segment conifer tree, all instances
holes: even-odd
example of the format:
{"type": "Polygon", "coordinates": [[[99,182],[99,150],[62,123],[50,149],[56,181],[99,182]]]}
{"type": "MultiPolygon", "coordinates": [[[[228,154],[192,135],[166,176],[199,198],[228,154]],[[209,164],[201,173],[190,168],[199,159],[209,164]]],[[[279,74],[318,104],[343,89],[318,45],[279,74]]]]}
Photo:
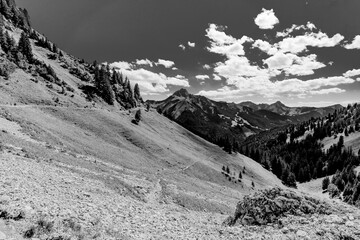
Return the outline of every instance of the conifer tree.
{"type": "Polygon", "coordinates": [[[134,87],[134,98],[137,100],[141,99],[140,98],[140,91],[138,83],[136,83],[134,87]]]}
{"type": "Polygon", "coordinates": [[[141,109],[137,110],[135,116],[135,120],[137,124],[140,122],[141,118],[141,110],[139,110],[141,109]]]}
{"type": "Polygon", "coordinates": [[[99,91],[99,95],[109,104],[114,104],[114,94],[110,84],[109,73],[106,66],[102,65],[100,69],[95,70],[95,85],[98,91],[99,91]]]}
{"type": "Polygon", "coordinates": [[[22,53],[29,62],[31,63],[33,59],[33,56],[31,44],[29,39],[26,33],[24,32],[22,32],[19,42],[18,47],[18,51],[22,53]]]}
{"type": "Polygon", "coordinates": [[[6,1],[5,0],[1,0],[0,5],[1,3],[0,8],[0,10],[3,15],[7,18],[9,19],[11,16],[11,10],[6,1]]]}
{"type": "Polygon", "coordinates": [[[2,47],[4,51],[4,45],[6,44],[6,40],[4,31],[2,27],[0,27],[0,47],[2,47]]]}
{"type": "Polygon", "coordinates": [[[12,50],[15,49],[15,40],[9,35],[8,31],[5,31],[5,42],[4,51],[8,53],[12,50]]]}

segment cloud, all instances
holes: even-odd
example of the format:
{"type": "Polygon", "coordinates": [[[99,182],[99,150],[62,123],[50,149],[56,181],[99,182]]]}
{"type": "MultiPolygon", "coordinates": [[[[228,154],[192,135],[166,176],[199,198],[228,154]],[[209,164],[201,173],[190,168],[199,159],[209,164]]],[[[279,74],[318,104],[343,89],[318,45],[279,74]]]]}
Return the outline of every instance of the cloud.
{"type": "Polygon", "coordinates": [[[267,75],[268,71],[257,66],[251,65],[249,61],[246,57],[233,57],[235,56],[228,58],[225,62],[221,62],[217,63],[215,68],[214,69],[215,73],[216,73],[220,76],[230,79],[238,77],[251,77],[267,75]]]}
{"type": "Polygon", "coordinates": [[[211,69],[211,66],[209,64],[205,64],[204,63],[203,68],[207,70],[211,69]]]}
{"type": "Polygon", "coordinates": [[[157,63],[154,64],[159,65],[161,65],[165,67],[166,68],[170,68],[174,66],[176,64],[172,61],[168,60],[159,59],[157,63]]]}
{"type": "Polygon", "coordinates": [[[244,35],[241,39],[237,39],[231,36],[222,31],[227,28],[226,27],[220,26],[214,24],[210,24],[208,29],[206,31],[206,35],[210,40],[210,47],[207,48],[208,51],[219,54],[227,56],[240,56],[245,54],[244,48],[243,45],[245,42],[249,42],[253,41],[252,39],[244,35]]]}
{"type": "Polygon", "coordinates": [[[346,77],[352,77],[359,76],[360,74],[360,69],[352,69],[354,70],[350,70],[344,73],[343,76],[346,77]]]}
{"type": "Polygon", "coordinates": [[[309,94],[313,95],[317,94],[338,93],[344,92],[346,90],[331,88],[327,88],[327,91],[322,89],[330,86],[333,87],[343,84],[351,84],[356,80],[339,76],[324,78],[320,78],[304,81],[295,78],[282,81],[271,82],[268,78],[264,77],[242,78],[238,78],[233,81],[233,87],[227,86],[223,87],[217,90],[212,90],[208,91],[202,90],[198,94],[217,100],[225,100],[234,101],[237,99],[241,100],[243,95],[250,94],[256,96],[272,98],[277,97],[296,97],[303,98],[309,94]]]}
{"type": "Polygon", "coordinates": [[[213,74],[213,80],[218,81],[222,80],[221,79],[221,77],[215,74],[213,74]]]}
{"type": "Polygon", "coordinates": [[[207,75],[198,75],[194,77],[197,78],[195,79],[202,80],[208,79],[211,78],[207,75]]]}
{"type": "Polygon", "coordinates": [[[313,54],[306,56],[300,57],[294,54],[289,53],[285,54],[281,52],[279,52],[273,56],[269,57],[268,59],[264,60],[264,63],[267,64],[270,70],[277,70],[285,72],[286,75],[290,75],[301,76],[310,75],[314,74],[314,70],[326,67],[326,65],[316,60],[317,56],[313,54]]]}
{"type": "Polygon", "coordinates": [[[333,47],[339,44],[344,38],[345,37],[340,34],[335,34],[333,37],[329,38],[327,34],[320,31],[321,32],[315,33],[308,33],[294,37],[289,37],[284,39],[275,45],[278,49],[278,50],[283,52],[300,53],[307,50],[307,47],[311,46],[312,47],[320,47],[318,48],[327,47],[333,47]]]}
{"type": "Polygon", "coordinates": [[[279,19],[276,17],[274,12],[273,9],[269,10],[267,10],[263,8],[261,13],[257,15],[257,16],[254,21],[257,26],[261,29],[273,29],[275,25],[279,23],[279,19]]]}
{"type": "Polygon", "coordinates": [[[310,91],[310,94],[315,95],[319,95],[332,94],[330,93],[334,94],[346,92],[345,90],[338,88],[329,88],[325,89],[317,90],[310,91]]]}
{"type": "MultiPolygon", "coordinates": [[[[314,75],[316,70],[326,67],[326,64],[319,61],[317,55],[309,53],[309,47],[319,48],[339,46],[345,38],[340,33],[330,36],[320,30],[311,22],[307,22],[306,25],[294,25],[282,32],[277,32],[277,37],[282,37],[275,42],[260,39],[254,40],[247,36],[236,38],[225,33],[227,27],[214,24],[210,24],[206,31],[206,36],[209,40],[208,51],[226,57],[222,61],[212,64],[213,68],[213,80],[219,80],[226,79],[225,86],[215,90],[204,90],[199,92],[199,94],[218,100],[227,101],[235,101],[235,99],[242,99],[243,96],[252,96],[260,98],[273,98],[278,97],[303,98],[318,95],[342,93],[346,91],[338,86],[344,84],[351,84],[356,81],[349,76],[355,72],[349,72],[342,76],[338,76],[323,78],[315,78],[308,80],[303,80],[299,78],[302,76],[309,76],[314,75]],[[250,61],[247,57],[248,51],[254,48],[257,48],[269,55],[262,60],[263,64],[254,61],[250,61]],[[251,43],[251,49],[244,48],[245,43],[251,43]],[[277,79],[284,79],[284,75],[286,80],[280,81],[277,79]]],[[[279,21],[276,17],[273,10],[269,10],[263,9],[255,20],[258,26],[263,29],[272,29],[279,21]],[[266,22],[265,19],[271,19],[266,22]]],[[[205,64],[204,69],[208,68],[205,64]]]]}
{"type": "Polygon", "coordinates": [[[110,63],[110,67],[114,67],[121,72],[130,79],[132,85],[138,83],[140,87],[141,93],[144,95],[152,95],[161,94],[169,91],[168,85],[186,87],[190,87],[188,79],[181,75],[178,75],[174,77],[169,77],[162,73],[157,73],[147,70],[143,68],[136,69],[134,65],[124,62],[116,62],[111,64],[110,63]]]}
{"type": "Polygon", "coordinates": [[[348,44],[344,46],[345,48],[350,50],[351,49],[360,49],[360,35],[358,35],[353,39],[352,43],[348,44]]]}
{"type": "Polygon", "coordinates": [[[312,31],[318,28],[312,23],[308,21],[306,25],[298,25],[294,24],[289,28],[286,29],[281,32],[277,32],[276,37],[287,37],[293,33],[296,32],[303,30],[304,31],[312,31]]]}
{"type": "Polygon", "coordinates": [[[192,48],[196,47],[195,46],[195,42],[191,43],[193,42],[188,41],[188,46],[192,48]]]}
{"type": "Polygon", "coordinates": [[[147,59],[140,59],[142,60],[137,59],[135,63],[138,65],[150,65],[148,66],[153,67],[153,62],[147,59]]]}
{"type": "Polygon", "coordinates": [[[174,67],[170,68],[175,71],[176,70],[178,70],[178,68],[174,67]]]}
{"type": "Polygon", "coordinates": [[[253,43],[252,47],[255,48],[255,47],[258,48],[264,52],[270,55],[274,55],[278,50],[275,46],[266,41],[259,39],[253,43]]]}
{"type": "Polygon", "coordinates": [[[183,50],[187,49],[186,48],[183,44],[179,44],[181,45],[177,46],[183,50]]]}
{"type": "Polygon", "coordinates": [[[131,69],[133,66],[133,64],[127,62],[121,61],[117,62],[115,62],[111,64],[110,63],[111,68],[120,69],[131,69]]]}

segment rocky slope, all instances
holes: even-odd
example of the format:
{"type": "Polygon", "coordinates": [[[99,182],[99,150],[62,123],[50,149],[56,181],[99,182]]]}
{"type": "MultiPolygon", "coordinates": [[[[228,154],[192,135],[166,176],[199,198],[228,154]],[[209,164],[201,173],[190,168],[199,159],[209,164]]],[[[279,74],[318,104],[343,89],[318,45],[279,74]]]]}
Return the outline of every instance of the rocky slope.
{"type": "MultiPolygon", "coordinates": [[[[0,49],[1,72],[0,81],[0,239],[66,240],[71,239],[265,239],[283,239],[304,237],[303,231],[307,231],[312,239],[320,239],[324,237],[357,236],[360,217],[359,211],[352,207],[327,199],[330,210],[334,215],[295,216],[284,214],[281,219],[283,226],[271,223],[265,226],[226,226],[222,224],[229,214],[233,213],[239,200],[256,191],[276,187],[285,188],[276,176],[251,159],[239,154],[227,154],[220,148],[198,137],[174,122],[152,110],[146,111],[140,107],[124,110],[126,105],[121,104],[124,95],[118,95],[118,99],[110,106],[95,90],[94,67],[54,47],[50,41],[36,39],[43,35],[37,33],[30,40],[34,62],[11,55],[0,49]],[[142,113],[140,121],[133,125],[134,114],[140,109],[142,113]],[[221,172],[224,166],[229,167],[230,173],[226,176],[221,172]],[[241,179],[236,178],[241,171],[241,179]]],[[[24,32],[29,31],[29,21],[25,11],[16,10],[25,14],[19,25],[13,23],[12,15],[0,17],[7,32],[17,44],[24,32]]],[[[122,92],[120,77],[108,79],[114,91],[122,92]]],[[[14,0],[1,0],[2,9],[15,8],[14,0]]],[[[228,113],[227,104],[221,103],[219,107],[220,114],[228,113]]],[[[209,104],[206,99],[198,99],[198,104],[209,104]]],[[[178,98],[186,99],[183,92],[178,98]]]]}

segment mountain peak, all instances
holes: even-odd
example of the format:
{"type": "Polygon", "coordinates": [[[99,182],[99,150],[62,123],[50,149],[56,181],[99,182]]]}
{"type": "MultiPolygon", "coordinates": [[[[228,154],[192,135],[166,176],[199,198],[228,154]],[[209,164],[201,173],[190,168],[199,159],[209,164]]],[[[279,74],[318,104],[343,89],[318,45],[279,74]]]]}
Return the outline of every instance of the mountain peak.
{"type": "Polygon", "coordinates": [[[186,89],[182,88],[181,89],[173,93],[173,96],[186,97],[188,97],[190,95],[188,91],[186,89]]]}
{"type": "Polygon", "coordinates": [[[273,104],[271,105],[284,106],[286,105],[284,104],[280,101],[278,101],[273,104]]]}

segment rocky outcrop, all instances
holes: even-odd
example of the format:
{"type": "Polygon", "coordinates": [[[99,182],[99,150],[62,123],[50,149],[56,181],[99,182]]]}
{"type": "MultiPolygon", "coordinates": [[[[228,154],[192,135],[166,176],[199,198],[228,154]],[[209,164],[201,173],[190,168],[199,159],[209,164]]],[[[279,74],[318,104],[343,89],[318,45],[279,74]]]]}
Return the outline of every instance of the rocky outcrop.
{"type": "Polygon", "coordinates": [[[330,214],[330,207],[325,203],[313,198],[306,196],[302,196],[293,191],[276,188],[256,192],[252,195],[244,197],[244,199],[237,204],[236,210],[234,216],[230,216],[224,221],[224,225],[228,225],[231,226],[236,224],[249,225],[264,225],[270,223],[279,223],[279,218],[288,215],[295,215],[312,214],[316,213],[321,214],[330,214]]]}

